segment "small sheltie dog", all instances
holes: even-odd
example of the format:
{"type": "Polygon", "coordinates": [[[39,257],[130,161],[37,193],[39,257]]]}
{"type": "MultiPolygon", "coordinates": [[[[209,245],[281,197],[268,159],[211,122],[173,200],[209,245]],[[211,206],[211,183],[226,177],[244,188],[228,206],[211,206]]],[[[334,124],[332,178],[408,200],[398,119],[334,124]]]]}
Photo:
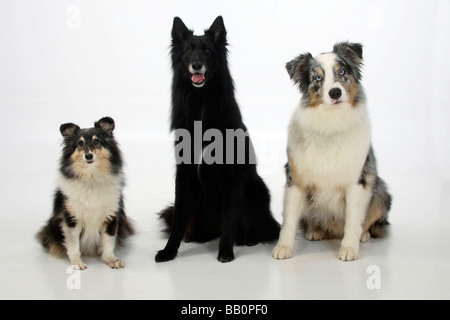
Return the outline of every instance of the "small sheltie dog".
{"type": "Polygon", "coordinates": [[[306,53],[287,63],[286,67],[291,79],[297,84],[302,95],[301,102],[295,110],[289,126],[286,171],[287,181],[285,187],[283,221],[279,241],[272,254],[275,259],[285,259],[293,256],[295,236],[300,220],[300,228],[308,240],[342,239],[339,260],[350,261],[358,259],[360,242],[368,241],[371,237],[380,238],[388,234],[388,212],[391,206],[391,196],[384,181],[378,176],[375,157],[371,142],[371,127],[367,111],[365,94],[361,82],[361,70],[363,61],[361,44],[344,42],[336,44],[332,52],[318,55],[315,59],[310,53],[306,53]]]}
{"type": "MultiPolygon", "coordinates": [[[[161,217],[165,223],[170,237],[164,249],[158,252],[155,258],[156,262],[164,262],[176,258],[181,241],[204,243],[220,237],[218,260],[224,263],[234,260],[233,245],[254,245],[260,242],[272,242],[278,239],[280,226],[272,216],[270,208],[270,194],[266,185],[257,172],[256,164],[249,160],[253,153],[249,136],[246,134],[245,142],[241,141],[236,149],[244,149],[245,161],[239,161],[234,148],[215,151],[217,157],[220,153],[227,163],[208,163],[205,157],[208,147],[204,141],[198,148],[193,144],[183,151],[183,157],[187,162],[177,163],[176,178],[175,204],[162,212],[161,217]],[[197,159],[202,159],[201,163],[197,163],[197,159]]],[[[228,68],[226,31],[222,17],[219,16],[203,36],[195,36],[186,26],[180,18],[176,17],[173,24],[171,53],[173,74],[171,129],[188,133],[192,137],[214,131],[224,137],[230,129],[247,133],[234,93],[234,84],[228,68]],[[196,123],[202,123],[201,129],[196,130],[196,123]]],[[[185,143],[185,138],[174,145],[185,143]]]]}
{"type": "Polygon", "coordinates": [[[57,256],[67,255],[72,265],[81,270],[88,268],[81,259],[81,255],[94,255],[101,254],[102,260],[110,267],[116,269],[123,268],[126,264],[114,255],[114,250],[125,238],[134,233],[132,225],[125,214],[122,190],[124,186],[124,175],[122,169],[123,162],[121,152],[113,134],[115,126],[113,119],[106,117],[96,122],[93,128],[83,129],[72,123],[67,123],[60,126],[60,132],[64,138],[62,155],[60,162],[58,185],[54,198],[53,213],[47,223],[37,235],[37,239],[50,254],[57,256]]]}

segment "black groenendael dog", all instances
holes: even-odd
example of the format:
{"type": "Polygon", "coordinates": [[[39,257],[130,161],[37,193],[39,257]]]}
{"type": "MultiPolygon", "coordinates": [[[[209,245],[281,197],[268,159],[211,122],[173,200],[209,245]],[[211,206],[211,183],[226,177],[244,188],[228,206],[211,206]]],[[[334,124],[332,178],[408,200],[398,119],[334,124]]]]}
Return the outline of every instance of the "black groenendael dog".
{"type": "MultiPolygon", "coordinates": [[[[244,162],[238,162],[236,152],[231,155],[227,150],[220,150],[225,158],[235,160],[234,164],[204,163],[200,164],[196,161],[204,155],[205,142],[198,150],[192,145],[190,150],[184,150],[180,153],[188,152],[190,161],[177,162],[175,204],[162,212],[161,217],[167,225],[170,236],[165,249],[158,252],[155,258],[157,262],[169,261],[176,257],[181,241],[204,243],[220,237],[218,260],[223,263],[234,260],[233,245],[254,245],[261,242],[272,242],[278,238],[280,226],[271,215],[269,190],[257,172],[255,163],[251,161],[252,147],[248,133],[244,140],[246,156],[244,162]]],[[[171,53],[173,73],[171,130],[188,132],[194,141],[194,122],[201,121],[201,136],[209,129],[219,130],[224,138],[228,129],[247,131],[234,95],[234,84],[228,68],[226,30],[220,15],[202,36],[196,36],[188,29],[180,18],[176,17],[173,24],[171,53]]],[[[185,159],[187,154],[177,154],[185,159]]],[[[241,146],[234,146],[234,152],[241,146]]],[[[183,141],[175,141],[176,145],[183,141]]]]}

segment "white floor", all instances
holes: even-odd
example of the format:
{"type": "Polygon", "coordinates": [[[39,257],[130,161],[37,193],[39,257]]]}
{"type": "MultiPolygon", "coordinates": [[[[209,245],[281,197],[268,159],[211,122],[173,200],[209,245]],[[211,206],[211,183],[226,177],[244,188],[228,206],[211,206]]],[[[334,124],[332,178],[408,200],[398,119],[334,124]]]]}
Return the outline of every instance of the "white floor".
{"type": "MultiPolygon", "coordinates": [[[[45,253],[34,239],[34,235],[49,214],[44,209],[51,210],[51,200],[40,196],[47,190],[52,190],[51,181],[46,175],[22,176],[18,171],[2,177],[0,193],[4,196],[4,210],[0,227],[0,299],[450,299],[450,293],[450,241],[448,236],[450,193],[450,182],[431,176],[413,176],[391,175],[387,177],[394,197],[394,205],[391,213],[392,233],[390,239],[370,241],[362,245],[359,261],[344,263],[337,259],[339,241],[308,242],[299,234],[294,258],[284,261],[277,261],[271,258],[272,245],[235,248],[236,261],[228,264],[217,263],[217,241],[205,245],[182,244],[177,260],[162,264],[154,263],[154,253],[165,246],[155,213],[172,199],[172,185],[160,186],[160,191],[145,187],[154,177],[145,174],[131,175],[128,180],[127,205],[129,214],[135,221],[139,232],[116,254],[126,261],[126,269],[111,270],[97,258],[85,258],[88,269],[79,273],[71,273],[68,260],[54,258],[45,253]],[[18,197],[18,189],[28,190],[28,195],[24,200],[18,197]]],[[[273,207],[276,217],[280,219],[282,188],[282,174],[265,177],[273,193],[273,207]]]]}

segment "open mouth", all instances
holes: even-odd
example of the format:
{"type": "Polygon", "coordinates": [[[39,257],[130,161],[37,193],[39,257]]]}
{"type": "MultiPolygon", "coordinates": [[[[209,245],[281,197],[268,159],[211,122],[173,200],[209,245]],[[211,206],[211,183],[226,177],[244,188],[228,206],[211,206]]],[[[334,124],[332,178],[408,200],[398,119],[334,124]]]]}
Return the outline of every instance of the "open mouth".
{"type": "Polygon", "coordinates": [[[198,88],[202,87],[205,83],[205,74],[203,73],[193,73],[191,79],[193,85],[198,88]]]}

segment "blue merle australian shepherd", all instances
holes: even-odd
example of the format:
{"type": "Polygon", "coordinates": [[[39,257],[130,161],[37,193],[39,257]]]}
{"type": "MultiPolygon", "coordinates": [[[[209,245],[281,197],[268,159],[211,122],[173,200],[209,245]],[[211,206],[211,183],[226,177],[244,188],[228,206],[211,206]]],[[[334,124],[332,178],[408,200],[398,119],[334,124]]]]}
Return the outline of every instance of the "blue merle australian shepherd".
{"type": "MultiPolygon", "coordinates": [[[[271,242],[277,240],[279,233],[279,224],[272,218],[269,190],[257,172],[256,165],[251,159],[251,143],[247,133],[245,140],[239,140],[245,147],[245,161],[238,161],[235,149],[219,150],[224,160],[211,163],[199,161],[204,155],[207,145],[204,141],[200,148],[193,145],[175,156],[185,159],[179,164],[177,160],[176,177],[175,204],[161,213],[162,220],[166,223],[169,239],[164,249],[158,252],[155,258],[157,262],[169,261],[176,257],[181,241],[203,243],[219,238],[219,246],[218,261],[229,262],[234,259],[233,245],[254,245],[261,242],[271,242]]],[[[215,130],[225,137],[227,129],[246,131],[234,93],[233,81],[228,68],[226,31],[222,17],[218,17],[204,35],[196,36],[186,26],[180,18],[176,17],[173,22],[171,55],[173,72],[171,122],[171,130],[189,132],[193,142],[195,134],[203,135],[210,130],[215,130]],[[201,130],[196,130],[195,124],[201,122],[201,130]]],[[[176,146],[184,141],[175,141],[176,146]]]]}
{"type": "Polygon", "coordinates": [[[287,64],[287,70],[291,78],[299,87],[302,97],[292,116],[288,132],[288,163],[286,167],[287,179],[284,202],[284,219],[279,241],[273,252],[273,257],[277,259],[292,258],[296,232],[299,226],[309,240],[342,239],[339,258],[344,261],[356,260],[359,254],[359,242],[367,241],[372,237],[384,237],[388,231],[388,214],[391,204],[391,197],[383,180],[378,176],[376,162],[371,142],[371,129],[364,92],[361,82],[361,70],[363,61],[361,44],[345,42],[335,45],[332,52],[318,55],[314,57],[309,53],[302,54],[287,64]]]}

